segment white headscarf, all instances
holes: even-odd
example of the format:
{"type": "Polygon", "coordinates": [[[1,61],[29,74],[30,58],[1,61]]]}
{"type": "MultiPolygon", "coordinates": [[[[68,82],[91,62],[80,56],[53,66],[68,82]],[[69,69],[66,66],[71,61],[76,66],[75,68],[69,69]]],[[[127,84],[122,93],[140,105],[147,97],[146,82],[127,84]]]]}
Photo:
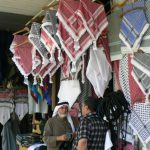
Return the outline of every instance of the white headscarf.
{"type": "MultiPolygon", "coordinates": [[[[58,102],[58,103],[55,108],[53,112],[53,113],[52,117],[56,116],[58,113],[58,109],[63,106],[65,105],[66,106],[69,108],[69,103],[67,102],[58,102]]],[[[67,115],[67,119],[71,126],[73,132],[75,132],[75,130],[72,119],[69,113],[67,115]]]]}

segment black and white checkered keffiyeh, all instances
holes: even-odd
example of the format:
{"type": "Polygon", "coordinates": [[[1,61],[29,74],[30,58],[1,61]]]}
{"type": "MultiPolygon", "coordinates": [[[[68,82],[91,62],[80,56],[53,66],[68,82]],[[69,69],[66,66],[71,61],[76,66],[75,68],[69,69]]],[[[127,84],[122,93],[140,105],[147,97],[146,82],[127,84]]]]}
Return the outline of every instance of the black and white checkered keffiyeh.
{"type": "Polygon", "coordinates": [[[129,70],[128,67],[128,56],[126,55],[125,54],[121,60],[120,59],[119,70],[119,79],[122,90],[125,97],[128,102],[131,103],[130,90],[129,86],[128,71],[129,70]]]}
{"type": "Polygon", "coordinates": [[[150,102],[149,104],[141,103],[135,103],[133,107],[133,108],[130,121],[129,120],[129,124],[134,131],[136,133],[143,144],[147,144],[150,140],[150,102]]]}
{"type": "Polygon", "coordinates": [[[57,30],[58,22],[57,24],[56,10],[50,10],[52,11],[47,11],[44,18],[42,22],[43,22],[41,28],[42,26],[42,28],[53,41],[55,45],[57,48],[58,49],[60,49],[60,43],[59,39],[56,34],[57,30]]]}
{"type": "Polygon", "coordinates": [[[40,40],[40,30],[41,24],[34,22],[32,23],[34,24],[32,24],[28,38],[29,40],[37,50],[40,54],[41,55],[43,60],[42,64],[46,64],[47,66],[48,62],[48,52],[44,45],[43,44],[40,40]]]}

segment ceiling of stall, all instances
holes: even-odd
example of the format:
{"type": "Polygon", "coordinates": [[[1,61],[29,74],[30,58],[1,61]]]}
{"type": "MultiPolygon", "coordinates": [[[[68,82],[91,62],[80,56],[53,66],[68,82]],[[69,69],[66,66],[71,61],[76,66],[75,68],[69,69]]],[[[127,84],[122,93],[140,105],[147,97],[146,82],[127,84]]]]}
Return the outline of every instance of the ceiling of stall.
{"type": "Polygon", "coordinates": [[[52,0],[0,0],[0,30],[16,31],[22,28],[23,28],[26,23],[27,22],[45,6],[49,4],[52,0]]]}

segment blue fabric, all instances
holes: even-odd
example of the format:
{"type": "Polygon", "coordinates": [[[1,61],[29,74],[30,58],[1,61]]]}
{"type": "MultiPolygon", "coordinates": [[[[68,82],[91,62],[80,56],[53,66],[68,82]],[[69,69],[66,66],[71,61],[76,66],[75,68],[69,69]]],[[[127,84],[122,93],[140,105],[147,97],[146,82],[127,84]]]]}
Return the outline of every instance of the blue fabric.
{"type": "MultiPolygon", "coordinates": [[[[134,3],[128,4],[123,8],[123,13],[125,13],[126,14],[123,17],[121,25],[120,33],[124,38],[124,40],[130,45],[130,49],[131,48],[136,46],[134,45],[136,41],[139,37],[145,26],[146,25],[148,24],[144,13],[143,9],[137,9],[126,13],[125,12],[134,8],[141,7],[145,8],[144,3],[144,1],[139,1],[134,3]]],[[[138,43],[137,46],[141,45],[138,43]]],[[[142,38],[141,36],[141,40],[139,42],[141,42],[142,38]]]]}
{"type": "Polygon", "coordinates": [[[51,105],[50,90],[51,92],[52,85],[50,84],[48,84],[44,90],[43,92],[43,96],[45,100],[46,100],[48,105],[51,105]]]}

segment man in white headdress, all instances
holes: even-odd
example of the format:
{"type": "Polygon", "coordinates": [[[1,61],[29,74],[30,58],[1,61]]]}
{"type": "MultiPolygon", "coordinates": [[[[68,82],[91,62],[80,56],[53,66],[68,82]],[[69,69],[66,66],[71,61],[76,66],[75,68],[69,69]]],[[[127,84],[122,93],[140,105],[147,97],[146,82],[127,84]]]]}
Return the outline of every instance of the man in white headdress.
{"type": "Polygon", "coordinates": [[[68,112],[69,107],[69,103],[67,102],[59,102],[56,106],[53,113],[52,118],[49,118],[45,125],[43,136],[43,140],[45,144],[46,142],[47,148],[47,150],[61,150],[59,149],[65,150],[65,148],[64,148],[66,145],[68,149],[68,144],[71,138],[72,133],[75,131],[74,125],[71,117],[68,112]]]}

